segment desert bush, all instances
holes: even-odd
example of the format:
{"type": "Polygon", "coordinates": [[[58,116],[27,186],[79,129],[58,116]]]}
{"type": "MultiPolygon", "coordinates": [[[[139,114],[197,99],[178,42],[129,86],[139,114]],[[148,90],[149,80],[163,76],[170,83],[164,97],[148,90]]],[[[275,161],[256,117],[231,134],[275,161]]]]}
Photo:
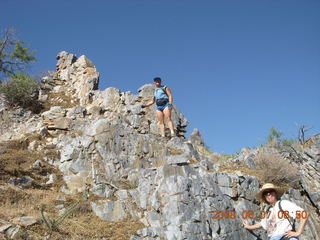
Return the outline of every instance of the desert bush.
{"type": "Polygon", "coordinates": [[[11,75],[9,80],[0,84],[0,94],[3,94],[5,100],[7,105],[11,107],[18,106],[31,110],[35,112],[39,106],[39,103],[37,97],[37,91],[39,84],[35,79],[23,73],[19,73],[14,75],[11,75]]]}
{"type": "Polygon", "coordinates": [[[288,160],[283,157],[278,153],[266,152],[259,152],[255,157],[255,161],[257,168],[260,172],[262,181],[266,183],[269,182],[282,186],[289,185],[293,187],[297,187],[299,180],[298,169],[288,160]]]}

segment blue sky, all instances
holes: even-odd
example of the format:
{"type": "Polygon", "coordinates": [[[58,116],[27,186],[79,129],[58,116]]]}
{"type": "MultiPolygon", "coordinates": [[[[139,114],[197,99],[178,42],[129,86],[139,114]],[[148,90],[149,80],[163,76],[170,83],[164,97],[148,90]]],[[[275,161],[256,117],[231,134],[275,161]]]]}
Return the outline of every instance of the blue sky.
{"type": "Polygon", "coordinates": [[[138,88],[147,83],[152,83],[153,77],[160,76],[173,92],[175,104],[189,120],[189,132],[198,127],[209,150],[221,153],[234,153],[245,147],[255,147],[266,141],[270,128],[275,127],[284,133],[285,138],[297,138],[298,126],[302,124],[313,127],[307,134],[320,133],[320,0],[314,0],[170,0],[108,0],[104,1],[64,0],[47,1],[39,0],[1,0],[0,31],[12,26],[19,31],[18,37],[26,41],[32,49],[36,50],[37,63],[31,69],[32,73],[36,74],[55,69],[56,55],[63,50],[74,53],[78,56],[85,55],[96,65],[97,71],[101,73],[100,88],[115,87],[123,91],[136,92],[138,88]]]}

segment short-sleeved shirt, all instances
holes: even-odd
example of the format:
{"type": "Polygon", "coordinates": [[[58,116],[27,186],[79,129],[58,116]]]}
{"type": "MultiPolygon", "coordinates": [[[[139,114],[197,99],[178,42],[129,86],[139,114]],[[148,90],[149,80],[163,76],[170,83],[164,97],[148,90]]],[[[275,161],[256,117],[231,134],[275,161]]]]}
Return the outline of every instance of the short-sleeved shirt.
{"type": "MultiPolygon", "coordinates": [[[[273,237],[278,235],[285,234],[286,231],[291,230],[292,230],[292,227],[288,219],[286,219],[280,211],[279,204],[280,201],[277,201],[274,207],[273,207],[268,210],[272,213],[269,214],[269,218],[265,218],[260,222],[262,227],[266,230],[269,237],[273,237]]],[[[303,211],[303,209],[292,202],[287,200],[281,200],[281,206],[283,211],[288,211],[288,212],[290,216],[291,217],[295,219],[297,211],[303,211]]]]}

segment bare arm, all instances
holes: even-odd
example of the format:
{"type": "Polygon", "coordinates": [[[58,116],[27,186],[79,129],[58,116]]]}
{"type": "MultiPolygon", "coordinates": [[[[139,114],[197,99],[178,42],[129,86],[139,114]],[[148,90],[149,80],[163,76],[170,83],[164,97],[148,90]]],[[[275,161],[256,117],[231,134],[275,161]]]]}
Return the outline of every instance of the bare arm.
{"type": "Polygon", "coordinates": [[[167,94],[169,98],[169,104],[172,104],[173,103],[173,99],[171,90],[168,86],[166,89],[167,94]]]}
{"type": "Polygon", "coordinates": [[[155,103],[155,97],[153,97],[152,100],[141,106],[144,107],[148,107],[155,103]]]}
{"type": "Polygon", "coordinates": [[[290,231],[286,232],[286,237],[297,237],[301,235],[304,229],[309,216],[309,214],[310,213],[306,212],[307,214],[305,218],[301,218],[300,221],[299,227],[297,231],[295,233],[294,231],[290,231]]]}
{"type": "Polygon", "coordinates": [[[252,225],[248,224],[248,222],[244,220],[243,222],[243,226],[245,229],[252,230],[258,229],[262,227],[261,223],[260,222],[256,224],[252,225]]]}

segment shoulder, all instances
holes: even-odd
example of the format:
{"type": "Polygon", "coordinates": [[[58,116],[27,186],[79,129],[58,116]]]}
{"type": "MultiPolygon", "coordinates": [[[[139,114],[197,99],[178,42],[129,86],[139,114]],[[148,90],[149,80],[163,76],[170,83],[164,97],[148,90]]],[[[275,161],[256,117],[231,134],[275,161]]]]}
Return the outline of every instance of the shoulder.
{"type": "Polygon", "coordinates": [[[168,86],[164,86],[164,89],[167,91],[171,92],[171,90],[168,86]]]}
{"type": "Polygon", "coordinates": [[[295,203],[288,200],[281,200],[281,207],[284,209],[289,210],[293,210],[298,209],[296,210],[301,210],[302,208],[295,204],[295,203]]]}
{"type": "Polygon", "coordinates": [[[281,204],[281,206],[290,205],[294,204],[294,203],[288,200],[282,200],[278,202],[280,203],[278,204],[281,204]]]}

